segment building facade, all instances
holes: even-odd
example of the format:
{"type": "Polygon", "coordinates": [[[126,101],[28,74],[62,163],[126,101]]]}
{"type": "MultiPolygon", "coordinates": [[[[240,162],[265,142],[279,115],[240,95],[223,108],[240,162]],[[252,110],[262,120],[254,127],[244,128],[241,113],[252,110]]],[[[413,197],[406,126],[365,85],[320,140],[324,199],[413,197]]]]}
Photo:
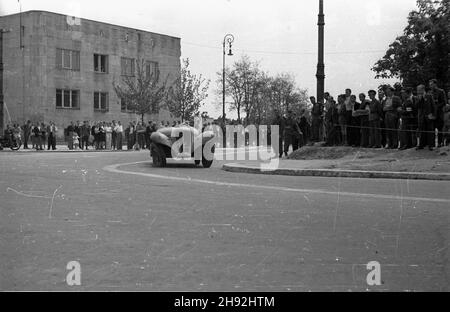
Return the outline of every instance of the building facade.
{"type": "MultiPolygon", "coordinates": [[[[55,122],[61,131],[72,121],[106,121],[119,120],[124,124],[139,118],[136,114],[127,110],[126,104],[119,99],[114,91],[113,84],[120,84],[125,76],[135,76],[137,62],[144,65],[147,72],[159,72],[161,78],[168,78],[169,84],[178,77],[180,72],[180,38],[59,14],[43,11],[28,11],[23,13],[0,17],[0,29],[3,29],[2,44],[3,84],[3,99],[4,103],[0,118],[3,122],[2,130],[6,122],[23,123],[27,120],[34,122],[55,122]]],[[[167,110],[162,109],[158,116],[146,116],[146,119],[170,121],[173,119],[167,110]]]]}

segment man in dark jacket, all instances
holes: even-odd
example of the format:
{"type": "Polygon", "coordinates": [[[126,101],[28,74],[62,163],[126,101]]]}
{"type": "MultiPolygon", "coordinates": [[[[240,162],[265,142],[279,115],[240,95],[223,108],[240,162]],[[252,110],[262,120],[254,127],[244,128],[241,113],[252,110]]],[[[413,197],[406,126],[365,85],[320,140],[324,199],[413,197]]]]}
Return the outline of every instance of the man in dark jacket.
{"type": "Polygon", "coordinates": [[[416,149],[423,149],[426,145],[431,151],[435,145],[434,122],[435,117],[434,112],[433,97],[426,92],[426,87],[423,85],[419,85],[417,88],[417,96],[416,101],[418,112],[418,121],[419,141],[419,145],[416,149]]]}
{"type": "Polygon", "coordinates": [[[325,116],[325,120],[327,127],[327,146],[335,146],[340,143],[339,142],[339,116],[337,107],[335,102],[333,98],[329,98],[329,105],[326,112],[325,116]]]}
{"type": "Polygon", "coordinates": [[[386,87],[386,97],[383,103],[383,109],[385,116],[384,120],[385,120],[386,133],[387,139],[387,148],[394,149],[398,148],[398,138],[399,120],[398,109],[401,108],[402,103],[400,98],[394,94],[394,89],[391,87],[386,87]]]}
{"type": "Polygon", "coordinates": [[[29,119],[26,124],[23,126],[24,140],[24,149],[28,149],[28,141],[31,134],[32,126],[31,122],[29,119]]]}
{"type": "Polygon", "coordinates": [[[91,134],[91,128],[88,122],[89,121],[84,121],[84,122],[81,128],[81,147],[82,151],[85,147],[86,150],[88,150],[89,142],[89,137],[91,134]]]}
{"type": "Polygon", "coordinates": [[[273,122],[272,121],[272,125],[278,125],[279,127],[279,157],[282,158],[283,156],[283,139],[285,122],[284,118],[283,118],[278,110],[275,110],[275,118],[273,122]]]}
{"type": "Polygon", "coordinates": [[[312,132],[311,141],[313,142],[317,142],[321,141],[320,134],[320,129],[322,126],[323,104],[321,103],[317,103],[315,97],[310,97],[310,100],[312,104],[311,116],[312,118],[312,132]]]}
{"type": "Polygon", "coordinates": [[[289,110],[285,121],[284,132],[284,154],[287,158],[289,150],[289,149],[292,144],[293,148],[293,152],[294,151],[298,148],[298,142],[297,144],[299,138],[302,134],[298,126],[295,116],[292,111],[289,110]]]}
{"type": "Polygon", "coordinates": [[[50,150],[50,147],[52,150],[56,150],[56,138],[57,128],[54,122],[51,121],[47,127],[47,150],[50,150]]]}
{"type": "Polygon", "coordinates": [[[381,103],[376,98],[377,92],[374,90],[369,90],[368,94],[370,98],[369,111],[369,126],[370,130],[369,137],[369,146],[372,148],[381,148],[382,144],[381,143],[381,120],[383,115],[383,111],[381,103]]]}
{"type": "MultiPolygon", "coordinates": [[[[77,121],[74,127],[74,131],[78,136],[80,138],[82,137],[81,134],[81,126],[82,126],[80,122],[81,121],[77,121]]],[[[78,147],[81,149],[82,149],[81,146],[81,142],[79,138],[78,143],[78,147]]]]}

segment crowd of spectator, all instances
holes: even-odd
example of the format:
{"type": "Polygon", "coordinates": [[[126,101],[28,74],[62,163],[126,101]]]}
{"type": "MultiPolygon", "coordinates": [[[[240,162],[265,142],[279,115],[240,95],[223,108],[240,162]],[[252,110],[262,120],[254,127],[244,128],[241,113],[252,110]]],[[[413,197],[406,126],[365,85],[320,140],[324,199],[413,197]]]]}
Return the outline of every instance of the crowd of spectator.
{"type": "MultiPolygon", "coordinates": [[[[127,150],[150,149],[150,137],[152,133],[163,127],[175,126],[180,125],[180,122],[173,122],[172,124],[168,121],[159,122],[149,121],[147,123],[134,121],[125,126],[119,121],[114,120],[111,122],[99,122],[83,121],[71,122],[68,126],[64,128],[64,139],[69,150],[87,150],[91,149],[98,150],[122,150],[125,144],[127,150]]],[[[24,149],[28,149],[31,142],[31,149],[42,150],[57,150],[57,138],[58,128],[54,122],[44,123],[32,123],[29,119],[21,128],[19,124],[7,125],[5,131],[5,136],[10,136],[14,134],[20,134],[24,145],[24,149]]]]}
{"type": "Polygon", "coordinates": [[[347,89],[344,94],[339,95],[336,102],[329,93],[325,93],[325,104],[318,103],[314,97],[310,98],[312,106],[310,114],[312,118],[307,118],[307,112],[303,110],[299,116],[289,110],[285,117],[277,113],[274,123],[280,126],[280,156],[287,155],[291,144],[294,150],[309,143],[326,142],[326,146],[348,146],[368,148],[405,149],[413,148],[420,149],[427,148],[431,150],[450,143],[450,92],[446,95],[445,91],[439,88],[436,80],[431,80],[428,86],[420,85],[415,88],[403,88],[397,92],[393,87],[388,86],[377,91],[371,90],[366,94],[353,95],[351,89],[347,89]]]}

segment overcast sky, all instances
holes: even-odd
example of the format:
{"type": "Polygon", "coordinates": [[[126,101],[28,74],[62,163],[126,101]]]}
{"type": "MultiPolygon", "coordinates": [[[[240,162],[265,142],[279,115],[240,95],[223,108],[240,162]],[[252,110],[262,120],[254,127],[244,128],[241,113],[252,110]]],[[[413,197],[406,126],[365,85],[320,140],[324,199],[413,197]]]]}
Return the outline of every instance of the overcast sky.
{"type": "MultiPolygon", "coordinates": [[[[287,72],[294,75],[299,87],[308,89],[310,95],[316,95],[317,29],[318,0],[142,0],[113,1],[101,0],[80,0],[76,1],[54,0],[21,0],[22,10],[43,10],[55,12],[176,36],[181,38],[182,58],[190,57],[192,70],[203,75],[211,80],[209,96],[205,109],[214,117],[221,115],[221,110],[215,108],[214,102],[221,102],[215,94],[216,84],[216,72],[222,69],[222,43],[224,35],[231,32],[235,37],[234,57],[227,57],[228,64],[237,60],[244,54],[260,62],[262,69],[272,74],[287,72]]],[[[377,60],[383,56],[388,46],[403,30],[406,25],[408,12],[415,8],[415,0],[325,0],[325,41],[326,89],[333,95],[341,94],[347,86],[353,89],[354,93],[365,92],[376,87],[382,82],[374,79],[374,74],[370,69],[377,60]]],[[[19,4],[17,0],[0,0],[0,15],[10,14],[19,12],[19,4]]]]}

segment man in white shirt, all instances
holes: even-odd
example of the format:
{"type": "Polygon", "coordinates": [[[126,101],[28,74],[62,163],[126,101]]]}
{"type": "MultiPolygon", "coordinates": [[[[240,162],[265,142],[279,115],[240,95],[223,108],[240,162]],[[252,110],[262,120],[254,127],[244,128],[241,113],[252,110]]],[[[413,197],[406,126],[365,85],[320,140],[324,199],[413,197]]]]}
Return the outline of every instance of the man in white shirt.
{"type": "Polygon", "coordinates": [[[123,130],[123,126],[122,126],[120,121],[118,121],[116,127],[115,125],[114,130],[116,134],[116,146],[117,150],[122,150],[122,142],[123,130]]]}

